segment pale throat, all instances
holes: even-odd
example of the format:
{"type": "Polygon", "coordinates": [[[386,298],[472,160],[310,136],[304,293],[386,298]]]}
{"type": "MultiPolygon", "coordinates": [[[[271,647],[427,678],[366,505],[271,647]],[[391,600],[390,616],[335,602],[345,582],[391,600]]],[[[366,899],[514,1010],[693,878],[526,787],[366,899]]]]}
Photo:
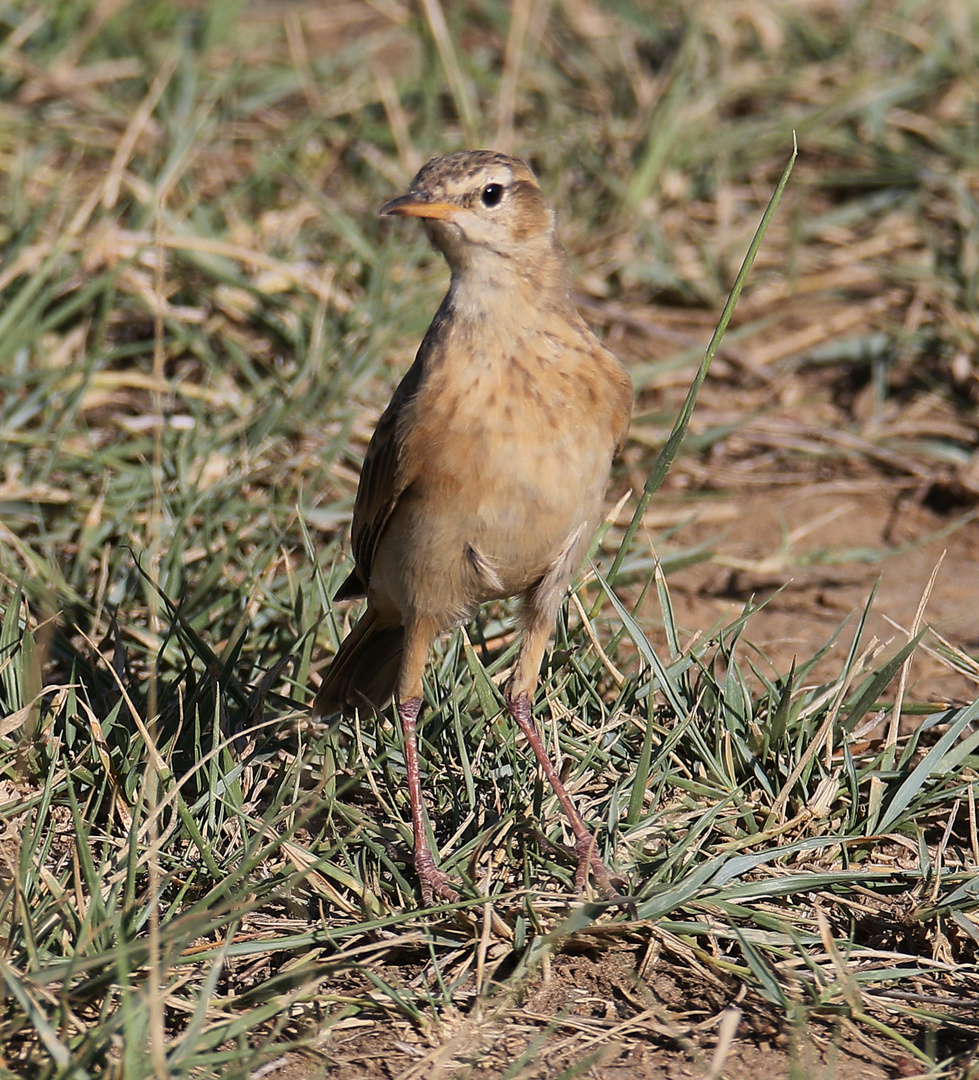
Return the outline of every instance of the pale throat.
{"type": "Polygon", "coordinates": [[[534,257],[521,260],[503,257],[492,250],[474,250],[464,265],[453,268],[449,288],[454,318],[467,323],[484,323],[488,318],[498,324],[494,329],[511,328],[521,334],[537,325],[544,310],[567,297],[568,287],[565,271],[550,249],[534,252],[534,257]]]}

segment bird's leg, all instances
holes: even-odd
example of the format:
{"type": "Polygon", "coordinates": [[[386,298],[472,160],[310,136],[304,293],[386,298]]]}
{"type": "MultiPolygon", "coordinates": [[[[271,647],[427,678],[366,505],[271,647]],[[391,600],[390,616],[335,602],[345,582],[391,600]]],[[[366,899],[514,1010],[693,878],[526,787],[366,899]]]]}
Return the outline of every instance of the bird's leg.
{"type": "Polygon", "coordinates": [[[438,869],[433,853],[428,843],[417,741],[417,720],[421,705],[421,675],[434,632],[429,633],[426,628],[416,625],[406,628],[406,639],[396,698],[397,710],[401,724],[412,821],[414,866],[420,882],[423,906],[433,906],[436,896],[445,901],[454,902],[460,900],[460,894],[449,884],[450,878],[438,869]]]}
{"type": "Polygon", "coordinates": [[[579,862],[575,876],[575,886],[580,892],[585,889],[590,870],[597,884],[609,899],[616,899],[625,883],[618,875],[611,874],[598,854],[596,840],[576,809],[544,747],[533,718],[530,698],[527,693],[522,693],[514,699],[508,695],[507,702],[510,713],[528,740],[568,819],[575,836],[575,854],[579,862]]]}
{"type": "Polygon", "coordinates": [[[459,900],[459,893],[449,885],[449,878],[438,869],[427,838],[416,733],[417,719],[421,704],[421,697],[398,702],[397,707],[402,727],[405,759],[410,800],[413,834],[414,866],[420,881],[423,905],[427,907],[433,906],[436,896],[451,902],[459,900]]]}
{"type": "Polygon", "coordinates": [[[509,712],[528,740],[543,770],[555,793],[575,835],[574,849],[578,862],[575,878],[575,887],[584,892],[590,870],[597,884],[608,899],[617,899],[627,883],[623,877],[610,873],[598,853],[596,840],[575,807],[540,737],[532,713],[532,699],[546,642],[551,628],[536,614],[529,620],[511,680],[505,694],[509,712]]]}

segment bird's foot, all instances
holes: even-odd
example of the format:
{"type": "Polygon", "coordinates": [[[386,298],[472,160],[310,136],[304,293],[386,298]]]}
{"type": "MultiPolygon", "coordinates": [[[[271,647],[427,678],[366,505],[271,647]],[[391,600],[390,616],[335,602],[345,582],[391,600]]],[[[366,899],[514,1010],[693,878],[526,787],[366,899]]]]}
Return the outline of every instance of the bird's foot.
{"type": "Polygon", "coordinates": [[[623,890],[628,890],[628,882],[626,878],[609,870],[598,854],[595,838],[589,834],[583,834],[576,841],[574,849],[578,862],[578,866],[575,875],[575,887],[580,892],[585,892],[590,872],[595,883],[609,901],[620,901],[624,899],[623,890]]]}
{"type": "Polygon", "coordinates": [[[450,878],[438,868],[430,851],[426,849],[416,850],[414,857],[415,869],[420,882],[423,907],[435,907],[436,897],[442,901],[453,903],[461,899],[460,893],[452,886],[450,878]]]}

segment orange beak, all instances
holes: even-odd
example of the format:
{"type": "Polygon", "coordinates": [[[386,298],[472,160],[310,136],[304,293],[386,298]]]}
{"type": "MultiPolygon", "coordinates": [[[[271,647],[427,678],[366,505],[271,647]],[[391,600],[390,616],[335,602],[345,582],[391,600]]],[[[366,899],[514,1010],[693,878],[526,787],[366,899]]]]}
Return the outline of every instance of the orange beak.
{"type": "Polygon", "coordinates": [[[460,212],[461,208],[448,202],[428,201],[423,197],[414,193],[410,193],[391,200],[383,205],[379,211],[380,215],[406,216],[451,221],[460,212]]]}

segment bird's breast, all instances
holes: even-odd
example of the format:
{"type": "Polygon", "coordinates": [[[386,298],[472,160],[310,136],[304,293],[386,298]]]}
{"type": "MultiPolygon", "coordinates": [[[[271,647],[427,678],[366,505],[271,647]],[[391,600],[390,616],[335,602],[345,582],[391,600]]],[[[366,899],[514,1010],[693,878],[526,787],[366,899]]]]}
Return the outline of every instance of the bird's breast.
{"type": "Polygon", "coordinates": [[[604,488],[614,443],[609,417],[586,369],[562,365],[549,357],[549,351],[518,341],[522,348],[476,350],[465,364],[446,365],[446,370],[437,374],[418,404],[431,440],[424,457],[448,476],[457,474],[467,482],[478,477],[486,484],[508,486],[516,499],[524,498],[543,504],[562,498],[554,490],[565,488],[576,474],[604,488]]]}
{"type": "Polygon", "coordinates": [[[533,348],[493,355],[475,353],[468,362],[436,373],[415,402],[415,442],[410,451],[418,456],[417,479],[412,488],[412,513],[425,522],[425,531],[442,537],[441,551],[456,551],[458,559],[490,567],[494,573],[476,576],[489,583],[495,574],[500,586],[486,591],[504,596],[521,591],[540,578],[564,549],[571,535],[597,525],[615,443],[608,418],[579,374],[546,358],[535,360],[533,348]]]}

